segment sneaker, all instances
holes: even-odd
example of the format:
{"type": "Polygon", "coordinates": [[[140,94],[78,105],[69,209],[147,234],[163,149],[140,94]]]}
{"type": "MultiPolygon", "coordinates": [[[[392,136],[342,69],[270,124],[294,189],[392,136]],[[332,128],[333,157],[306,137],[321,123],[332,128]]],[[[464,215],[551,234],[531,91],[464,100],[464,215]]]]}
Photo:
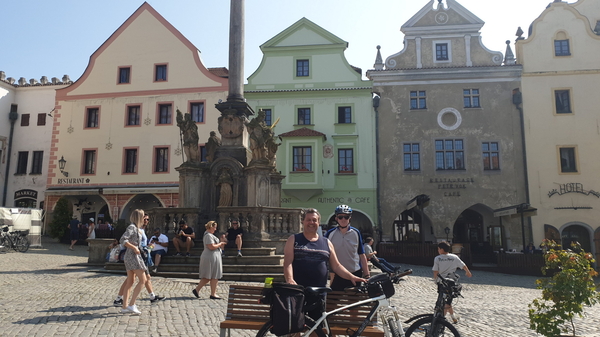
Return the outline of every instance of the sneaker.
{"type": "Polygon", "coordinates": [[[243,257],[242,253],[240,252],[242,251],[238,251],[237,256],[238,257],[243,257]]]}
{"type": "Polygon", "coordinates": [[[138,310],[136,305],[131,305],[133,306],[128,306],[126,309],[135,315],[140,315],[141,313],[142,312],[138,310]]]}
{"type": "Polygon", "coordinates": [[[119,311],[122,313],[130,313],[131,311],[127,308],[123,308],[119,311]]]}
{"type": "Polygon", "coordinates": [[[183,256],[183,254],[179,252],[178,252],[174,255],[177,256],[183,256]]]}
{"type": "Polygon", "coordinates": [[[186,253],[186,255],[184,256],[189,257],[192,255],[189,253],[190,252],[186,253]]]}
{"type": "Polygon", "coordinates": [[[115,307],[122,306],[123,302],[123,300],[121,299],[117,300],[114,300],[113,304],[115,307]]]}
{"type": "Polygon", "coordinates": [[[164,296],[155,296],[154,299],[150,299],[150,302],[153,303],[166,299],[165,298],[164,296]]]}
{"type": "Polygon", "coordinates": [[[458,315],[452,315],[450,316],[454,324],[457,324],[460,318],[458,315]]]}

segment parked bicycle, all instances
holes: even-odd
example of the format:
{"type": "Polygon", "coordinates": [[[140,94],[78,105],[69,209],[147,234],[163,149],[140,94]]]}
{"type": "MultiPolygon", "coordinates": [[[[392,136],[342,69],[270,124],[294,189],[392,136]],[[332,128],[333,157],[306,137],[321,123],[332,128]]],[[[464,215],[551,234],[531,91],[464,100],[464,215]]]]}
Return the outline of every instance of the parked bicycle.
{"type": "Polygon", "coordinates": [[[414,321],[406,331],[406,337],[440,337],[451,336],[460,337],[458,330],[449,322],[445,318],[444,309],[449,302],[449,300],[460,296],[461,286],[454,280],[450,278],[446,278],[438,277],[438,295],[433,314],[424,314],[415,316],[404,322],[407,324],[414,321]]]}
{"type": "MultiPolygon", "coordinates": [[[[336,309],[329,312],[325,311],[325,305],[315,305],[315,303],[306,303],[304,309],[305,313],[311,309],[318,308],[322,308],[320,318],[315,321],[307,315],[305,317],[305,330],[298,335],[303,337],[310,336],[313,332],[320,337],[327,337],[331,336],[331,332],[329,328],[328,319],[331,316],[366,304],[373,303],[373,307],[360,325],[356,330],[348,329],[349,335],[352,337],[360,336],[372,320],[375,315],[376,315],[384,330],[384,336],[389,337],[405,337],[404,332],[397,308],[391,305],[389,299],[395,294],[394,284],[399,283],[401,277],[411,274],[412,270],[398,271],[388,274],[380,274],[369,278],[367,283],[361,286],[346,289],[347,292],[353,292],[368,293],[370,298],[365,300],[355,302],[345,306],[336,309]]],[[[323,294],[331,291],[330,287],[305,287],[304,292],[307,299],[316,298],[321,299],[323,294]]],[[[271,320],[264,324],[257,334],[256,337],[275,336],[271,331],[273,324],[271,320]]]]}
{"type": "Polygon", "coordinates": [[[19,231],[9,232],[8,226],[4,226],[0,234],[0,247],[4,247],[11,248],[19,252],[26,252],[31,244],[27,238],[28,233],[29,235],[29,230],[23,231],[19,231]]]}

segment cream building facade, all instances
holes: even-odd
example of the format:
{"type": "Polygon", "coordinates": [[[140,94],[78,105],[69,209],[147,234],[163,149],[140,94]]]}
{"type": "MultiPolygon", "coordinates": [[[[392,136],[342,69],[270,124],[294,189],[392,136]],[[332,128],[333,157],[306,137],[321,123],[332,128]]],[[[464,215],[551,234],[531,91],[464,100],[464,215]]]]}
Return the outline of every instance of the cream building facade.
{"type": "Polygon", "coordinates": [[[61,196],[66,196],[74,206],[74,213],[86,221],[90,218],[97,218],[99,223],[110,220],[128,219],[131,211],[137,208],[148,209],[154,207],[177,207],[179,178],[175,168],[182,164],[182,145],[175,111],[190,112],[197,126],[201,144],[208,140],[210,131],[216,128],[219,113],[214,107],[219,100],[225,100],[227,93],[227,72],[225,68],[207,69],[202,63],[198,49],[148,4],[144,4],[129,18],[91,55],[89,64],[83,75],[72,85],[57,91],[54,127],[52,131],[49,172],[47,184],[46,202],[50,211],[61,196]]]}
{"type": "Polygon", "coordinates": [[[600,256],[600,161],[597,148],[600,144],[600,98],[597,92],[600,74],[600,0],[580,0],[574,3],[553,1],[532,24],[527,38],[517,40],[516,46],[517,62],[523,66],[522,80],[523,108],[526,125],[527,159],[532,207],[538,208],[538,215],[532,218],[533,226],[533,242],[538,246],[544,237],[561,242],[564,248],[568,248],[571,241],[579,241],[584,249],[596,253],[597,261],[600,256]]]}
{"type": "Polygon", "coordinates": [[[49,80],[46,76],[42,76],[39,81],[35,79],[26,80],[23,76],[18,80],[5,76],[4,72],[0,72],[0,134],[0,188],[2,192],[2,206],[22,208],[44,208],[45,193],[47,180],[51,137],[54,116],[55,92],[71,83],[67,76],[64,77],[65,84],[57,78],[49,80]],[[14,123],[11,123],[11,114],[14,118],[14,123]]]}

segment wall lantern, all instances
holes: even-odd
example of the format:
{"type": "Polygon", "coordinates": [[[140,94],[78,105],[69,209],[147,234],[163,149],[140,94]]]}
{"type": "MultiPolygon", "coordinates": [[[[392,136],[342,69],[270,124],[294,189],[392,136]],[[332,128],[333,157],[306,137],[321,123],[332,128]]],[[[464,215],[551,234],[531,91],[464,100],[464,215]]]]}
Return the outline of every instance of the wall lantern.
{"type": "Polygon", "coordinates": [[[66,162],[67,162],[64,158],[64,156],[61,156],[61,158],[58,162],[59,164],[59,168],[62,174],[66,177],[68,177],[68,172],[64,171],[65,165],[66,167],[66,162]]]}
{"type": "Polygon", "coordinates": [[[448,227],[447,226],[444,230],[444,231],[446,234],[447,240],[446,238],[447,243],[449,239],[448,239],[450,231],[450,228],[448,227]]]}

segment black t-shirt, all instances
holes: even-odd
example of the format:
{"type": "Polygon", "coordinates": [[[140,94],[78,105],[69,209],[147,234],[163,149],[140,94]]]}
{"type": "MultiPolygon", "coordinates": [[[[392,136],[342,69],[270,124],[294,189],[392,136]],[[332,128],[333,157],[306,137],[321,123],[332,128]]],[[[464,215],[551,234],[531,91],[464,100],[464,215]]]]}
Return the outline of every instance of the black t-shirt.
{"type": "MultiPolygon", "coordinates": [[[[194,230],[190,227],[189,226],[185,229],[180,229],[180,233],[182,230],[185,234],[190,235],[194,233],[194,230]]],[[[180,236],[180,239],[184,240],[187,237],[184,237],[180,236]]]]}
{"type": "Polygon", "coordinates": [[[242,228],[238,226],[237,230],[232,227],[230,227],[227,231],[227,240],[230,241],[235,241],[236,238],[238,234],[242,234],[242,236],[244,232],[242,228]]]}
{"type": "Polygon", "coordinates": [[[79,220],[75,219],[72,219],[70,222],[70,231],[74,233],[77,233],[79,230],[79,224],[80,224],[79,220]]]}

